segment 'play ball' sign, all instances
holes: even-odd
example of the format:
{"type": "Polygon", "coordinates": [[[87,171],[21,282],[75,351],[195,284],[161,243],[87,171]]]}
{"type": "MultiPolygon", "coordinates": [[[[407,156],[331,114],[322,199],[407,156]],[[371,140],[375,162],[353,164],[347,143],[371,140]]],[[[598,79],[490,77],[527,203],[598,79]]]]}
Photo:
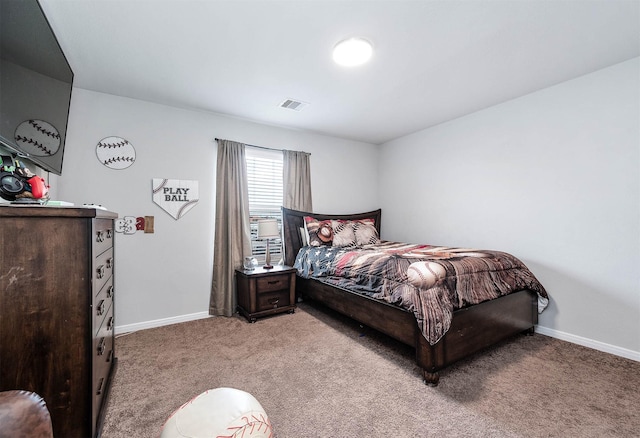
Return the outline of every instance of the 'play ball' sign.
{"type": "Polygon", "coordinates": [[[198,188],[198,181],[186,180],[178,180],[153,178],[152,183],[153,202],[159,206],[175,219],[179,219],[195,206],[199,199],[198,188]]]}

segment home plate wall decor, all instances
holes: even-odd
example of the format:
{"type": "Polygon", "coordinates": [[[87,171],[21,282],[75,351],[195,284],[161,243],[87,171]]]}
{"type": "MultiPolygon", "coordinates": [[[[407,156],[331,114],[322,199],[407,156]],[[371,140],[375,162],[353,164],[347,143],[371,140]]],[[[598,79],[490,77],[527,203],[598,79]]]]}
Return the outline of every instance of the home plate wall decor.
{"type": "Polygon", "coordinates": [[[184,216],[190,210],[196,205],[199,199],[198,188],[198,181],[188,180],[180,180],[153,178],[152,183],[153,202],[155,203],[177,220],[184,216]]]}
{"type": "Polygon", "coordinates": [[[96,154],[98,159],[102,164],[111,169],[120,170],[128,168],[135,162],[136,156],[136,152],[132,144],[127,140],[120,137],[113,136],[101,139],[96,146],[96,154]]]}

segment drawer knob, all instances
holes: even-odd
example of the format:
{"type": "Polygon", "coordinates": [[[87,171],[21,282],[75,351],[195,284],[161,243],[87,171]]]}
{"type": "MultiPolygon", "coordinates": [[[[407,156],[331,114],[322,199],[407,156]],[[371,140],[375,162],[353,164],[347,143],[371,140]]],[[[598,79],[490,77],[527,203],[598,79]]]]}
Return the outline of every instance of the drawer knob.
{"type": "Polygon", "coordinates": [[[112,317],[110,317],[107,323],[107,324],[106,328],[108,332],[109,331],[113,330],[113,326],[114,318],[112,317]]]}
{"type": "Polygon", "coordinates": [[[271,306],[272,304],[274,308],[276,308],[279,302],[279,298],[273,298],[267,301],[271,306]]]}
{"type": "Polygon", "coordinates": [[[101,338],[97,348],[97,355],[100,356],[104,354],[106,347],[106,342],[105,338],[101,338]]]}
{"type": "Polygon", "coordinates": [[[106,267],[109,269],[111,269],[113,265],[113,258],[111,257],[106,260],[106,267]]]}
{"type": "Polygon", "coordinates": [[[101,316],[104,312],[104,304],[106,303],[102,299],[96,308],[96,312],[97,316],[101,316]]]}
{"type": "Polygon", "coordinates": [[[98,279],[102,279],[104,276],[105,270],[104,265],[100,265],[96,270],[96,275],[98,279]]]}
{"type": "Polygon", "coordinates": [[[96,395],[100,395],[102,394],[104,379],[105,378],[101,378],[99,382],[98,387],[96,393],[96,395]]]}
{"type": "Polygon", "coordinates": [[[106,293],[107,297],[107,298],[111,298],[113,296],[114,288],[112,284],[111,286],[109,286],[106,293]]]}
{"type": "Polygon", "coordinates": [[[107,229],[106,232],[106,237],[107,239],[111,239],[112,237],[112,231],[111,229],[107,229]]]}

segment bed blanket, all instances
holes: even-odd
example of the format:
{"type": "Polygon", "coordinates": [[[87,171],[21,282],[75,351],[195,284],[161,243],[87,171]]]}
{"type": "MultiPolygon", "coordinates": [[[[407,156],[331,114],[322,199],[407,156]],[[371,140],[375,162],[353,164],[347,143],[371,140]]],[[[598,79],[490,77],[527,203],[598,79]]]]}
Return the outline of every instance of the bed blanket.
{"type": "Polygon", "coordinates": [[[386,241],[377,244],[354,248],[343,248],[330,246],[304,247],[298,253],[294,266],[303,278],[313,278],[394,304],[414,313],[422,333],[431,345],[437,343],[449,329],[453,313],[457,309],[476,304],[524,289],[530,289],[538,294],[538,311],[542,312],[549,302],[545,289],[525,265],[513,255],[497,251],[410,244],[386,241]]]}

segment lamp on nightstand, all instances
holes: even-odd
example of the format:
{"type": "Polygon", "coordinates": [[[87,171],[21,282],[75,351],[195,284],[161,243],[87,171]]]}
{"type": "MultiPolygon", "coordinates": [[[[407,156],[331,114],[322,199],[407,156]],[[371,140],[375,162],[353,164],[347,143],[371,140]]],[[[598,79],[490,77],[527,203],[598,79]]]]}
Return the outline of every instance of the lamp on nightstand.
{"type": "Polygon", "coordinates": [[[273,268],[270,262],[270,257],[269,240],[275,238],[279,237],[278,223],[276,219],[266,219],[258,221],[258,239],[266,239],[266,256],[264,268],[269,269],[273,268]]]}

